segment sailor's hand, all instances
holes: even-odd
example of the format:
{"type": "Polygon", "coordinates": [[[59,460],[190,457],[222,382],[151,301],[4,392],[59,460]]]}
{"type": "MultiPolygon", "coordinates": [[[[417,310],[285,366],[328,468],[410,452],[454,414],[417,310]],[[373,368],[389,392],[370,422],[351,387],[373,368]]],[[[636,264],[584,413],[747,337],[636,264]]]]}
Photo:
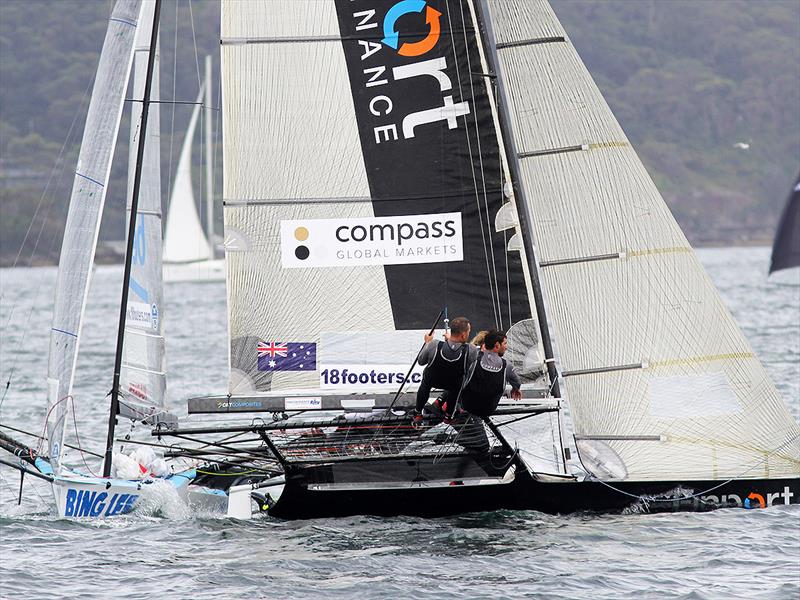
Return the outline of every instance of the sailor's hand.
{"type": "Polygon", "coordinates": [[[433,339],[433,335],[428,334],[424,334],[424,341],[426,344],[431,342],[433,339]]]}
{"type": "Polygon", "coordinates": [[[415,409],[411,409],[407,414],[411,419],[411,423],[412,427],[417,428],[422,424],[423,418],[422,414],[415,409]]]}
{"type": "Polygon", "coordinates": [[[511,394],[512,399],[516,401],[522,400],[523,397],[521,392],[520,389],[512,389],[511,394]]]}

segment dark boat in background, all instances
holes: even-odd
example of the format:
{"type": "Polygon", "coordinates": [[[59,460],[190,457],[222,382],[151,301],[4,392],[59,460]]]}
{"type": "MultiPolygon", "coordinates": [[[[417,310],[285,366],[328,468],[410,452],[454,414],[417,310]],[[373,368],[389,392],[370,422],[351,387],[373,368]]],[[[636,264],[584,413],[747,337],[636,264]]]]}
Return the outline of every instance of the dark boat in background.
{"type": "Polygon", "coordinates": [[[795,182],[793,190],[790,194],[780,218],[773,244],[769,273],[794,267],[800,266],[800,173],[795,182]]]}

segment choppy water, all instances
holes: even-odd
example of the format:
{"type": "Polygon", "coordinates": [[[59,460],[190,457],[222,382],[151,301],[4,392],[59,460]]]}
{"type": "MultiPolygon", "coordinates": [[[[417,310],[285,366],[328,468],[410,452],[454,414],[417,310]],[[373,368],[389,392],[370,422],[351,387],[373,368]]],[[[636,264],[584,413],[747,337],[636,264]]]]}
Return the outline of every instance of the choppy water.
{"type": "MultiPolygon", "coordinates": [[[[243,522],[190,515],[176,507],[160,517],[137,515],[101,522],[60,521],[52,512],[49,488],[38,482],[27,482],[21,507],[16,505],[17,474],[0,467],[0,598],[150,598],[288,597],[429,598],[460,597],[626,598],[634,597],[721,598],[800,598],[800,506],[754,511],[727,509],[699,514],[549,516],[530,511],[503,511],[437,519],[358,517],[287,522],[266,518],[243,522]]],[[[701,250],[700,257],[795,415],[800,417],[800,275],[797,271],[766,278],[767,249],[701,250]]],[[[12,383],[0,409],[0,421],[26,428],[40,427],[45,403],[45,373],[54,269],[0,270],[2,343],[0,347],[0,373],[4,382],[13,371],[12,383]]],[[[187,284],[168,287],[166,311],[171,399],[179,407],[186,396],[223,390],[226,370],[224,286],[187,284]]],[[[77,407],[83,443],[96,448],[101,445],[112,367],[120,269],[100,268],[96,275],[81,354],[76,395],[97,399],[93,404],[77,407]]]]}

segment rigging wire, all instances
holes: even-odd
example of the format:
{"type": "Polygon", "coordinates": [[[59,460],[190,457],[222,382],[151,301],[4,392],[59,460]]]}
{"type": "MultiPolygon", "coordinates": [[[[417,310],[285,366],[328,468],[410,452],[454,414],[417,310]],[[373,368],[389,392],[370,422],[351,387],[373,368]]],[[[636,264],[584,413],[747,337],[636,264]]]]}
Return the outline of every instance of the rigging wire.
{"type": "MultiPolygon", "coordinates": [[[[467,144],[468,155],[473,166],[470,170],[473,178],[473,186],[477,207],[477,214],[480,227],[487,273],[489,279],[489,283],[492,307],[497,325],[500,327],[502,321],[498,304],[498,293],[493,285],[492,274],[493,272],[489,257],[490,253],[493,255],[493,248],[491,248],[491,240],[487,249],[487,240],[481,208],[480,197],[474,166],[475,161],[470,136],[469,122],[465,118],[465,137],[467,144]]],[[[457,67],[455,70],[460,95],[462,99],[466,96],[462,84],[460,71],[457,67]]],[[[450,34],[450,44],[453,52],[454,64],[458,65],[458,59],[454,36],[450,34]]],[[[447,2],[446,6],[448,21],[448,25],[451,32],[453,31],[452,18],[450,10],[450,4],[447,2]]],[[[491,229],[490,222],[485,225],[491,229]]],[[[477,132],[475,136],[480,136],[477,132]]]]}
{"type": "MultiPolygon", "coordinates": [[[[202,89],[204,97],[202,104],[204,109],[208,103],[207,99],[209,91],[206,87],[208,82],[204,82],[200,74],[199,59],[199,54],[197,45],[195,25],[193,10],[193,0],[188,0],[188,4],[194,54],[194,59],[197,78],[198,90],[198,94],[202,89]]],[[[204,111],[203,118],[200,119],[200,133],[201,139],[200,143],[201,157],[204,156],[205,135],[204,132],[207,125],[204,111]]],[[[205,172],[206,168],[205,161],[201,159],[201,180],[205,182],[205,172]]],[[[199,213],[201,220],[204,213],[206,203],[200,202],[199,213]]],[[[207,240],[212,246],[212,259],[213,257],[213,240],[207,240]]],[[[190,163],[192,162],[190,152],[190,163]]],[[[202,191],[205,186],[201,186],[202,191]]]]}
{"type": "Polygon", "coordinates": [[[179,1],[175,1],[175,25],[173,45],[173,59],[172,82],[172,98],[170,124],[170,137],[168,163],[167,178],[167,194],[170,195],[172,188],[172,167],[174,147],[175,116],[177,93],[177,58],[179,19],[179,1]]]}
{"type": "MultiPolygon", "coordinates": [[[[469,79],[470,93],[473,105],[476,109],[472,112],[475,125],[478,161],[483,191],[484,209],[486,214],[487,228],[489,236],[489,247],[491,251],[492,274],[494,278],[494,287],[496,291],[499,321],[498,325],[500,329],[504,328],[503,324],[500,293],[494,247],[492,236],[492,221],[489,211],[489,198],[486,185],[486,174],[484,166],[480,129],[477,113],[477,107],[469,46],[467,34],[466,18],[464,14],[464,6],[462,2],[460,9],[465,50],[465,54],[467,61],[467,71],[470,75],[469,79]]],[[[480,43],[477,25],[475,31],[476,42],[480,43]]],[[[506,246],[503,246],[503,253],[507,260],[506,246]]],[[[487,83],[487,98],[490,91],[487,83]]],[[[461,82],[459,77],[459,88],[461,92],[461,82]]]]}

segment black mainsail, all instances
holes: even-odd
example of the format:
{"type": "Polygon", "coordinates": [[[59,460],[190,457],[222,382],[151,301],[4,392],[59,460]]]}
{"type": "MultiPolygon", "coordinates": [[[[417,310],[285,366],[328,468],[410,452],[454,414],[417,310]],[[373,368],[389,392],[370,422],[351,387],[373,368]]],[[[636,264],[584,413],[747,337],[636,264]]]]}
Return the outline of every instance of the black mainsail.
{"type": "Polygon", "coordinates": [[[787,201],[779,221],[773,244],[770,268],[769,273],[794,267],[800,266],[800,175],[798,175],[791,193],[787,201]]]}

